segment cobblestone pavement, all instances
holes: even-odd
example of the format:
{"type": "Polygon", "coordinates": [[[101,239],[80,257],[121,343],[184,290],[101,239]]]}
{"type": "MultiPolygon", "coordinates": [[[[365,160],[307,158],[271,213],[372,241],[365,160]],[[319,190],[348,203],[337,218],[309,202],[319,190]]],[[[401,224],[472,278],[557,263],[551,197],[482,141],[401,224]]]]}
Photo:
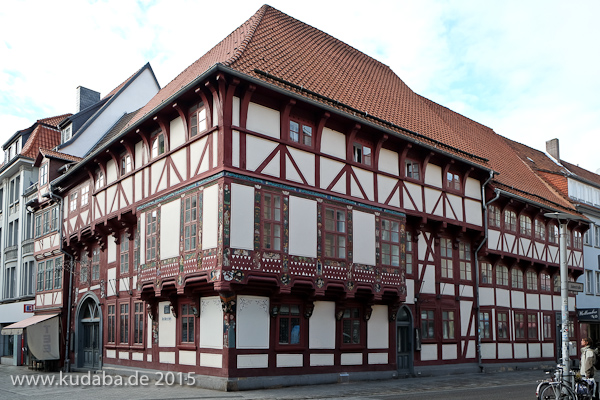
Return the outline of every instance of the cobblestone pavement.
{"type": "MultiPolygon", "coordinates": [[[[93,386],[85,385],[73,386],[57,385],[60,375],[56,373],[47,373],[32,371],[25,367],[19,367],[0,365],[0,399],[31,399],[42,398],[46,400],[78,398],[89,400],[112,398],[153,400],[166,399],[248,399],[267,400],[276,399],[289,400],[312,399],[365,399],[400,398],[419,393],[434,392],[450,392],[472,388],[513,386],[521,384],[533,400],[537,381],[547,377],[542,370],[531,370],[452,375],[429,377],[403,378],[379,381],[360,381],[346,383],[291,387],[233,392],[224,392],[194,387],[175,385],[157,386],[154,381],[149,381],[146,385],[130,386],[93,386]],[[55,376],[54,386],[42,385],[15,385],[12,380],[17,376],[31,377],[36,375],[55,376]]],[[[84,379],[84,373],[69,373],[66,382],[84,379]]]]}

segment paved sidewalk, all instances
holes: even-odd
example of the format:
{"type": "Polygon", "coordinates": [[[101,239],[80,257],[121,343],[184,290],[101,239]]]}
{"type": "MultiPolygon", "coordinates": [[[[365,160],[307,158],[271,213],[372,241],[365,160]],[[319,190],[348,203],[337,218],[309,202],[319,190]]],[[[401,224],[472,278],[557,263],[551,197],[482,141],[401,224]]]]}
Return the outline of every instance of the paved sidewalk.
{"type": "MultiPolygon", "coordinates": [[[[518,384],[530,385],[531,398],[534,397],[536,382],[547,377],[542,370],[530,370],[489,373],[463,374],[429,377],[403,378],[379,381],[366,381],[332,384],[291,387],[233,392],[222,392],[213,390],[175,385],[169,386],[156,386],[153,380],[146,385],[122,387],[110,386],[49,386],[13,385],[11,376],[30,376],[37,375],[54,376],[57,381],[59,374],[32,371],[24,367],[0,365],[0,399],[31,399],[42,398],[46,400],[63,400],[73,398],[82,398],[89,400],[113,398],[150,400],[159,399],[255,399],[259,400],[342,399],[372,399],[390,396],[401,399],[403,395],[432,391],[451,391],[474,387],[499,387],[518,384]]],[[[71,379],[80,379],[87,374],[79,373],[69,373],[71,379]]]]}

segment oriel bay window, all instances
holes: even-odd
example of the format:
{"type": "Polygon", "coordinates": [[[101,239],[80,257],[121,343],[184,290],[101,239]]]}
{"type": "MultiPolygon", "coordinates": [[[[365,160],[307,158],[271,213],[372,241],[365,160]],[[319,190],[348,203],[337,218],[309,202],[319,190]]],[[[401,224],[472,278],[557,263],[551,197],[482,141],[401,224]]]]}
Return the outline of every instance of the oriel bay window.
{"type": "Polygon", "coordinates": [[[191,303],[186,303],[181,305],[181,314],[179,318],[181,322],[181,333],[180,335],[181,343],[189,344],[193,344],[195,336],[194,332],[195,322],[195,317],[193,312],[191,303]]]}
{"type": "Polygon", "coordinates": [[[400,266],[400,224],[398,221],[383,219],[381,221],[381,262],[383,265],[394,266],[400,266]]]}
{"type": "Polygon", "coordinates": [[[324,247],[325,257],[344,259],[346,258],[346,239],[347,235],[346,224],[346,211],[342,209],[325,207],[325,219],[324,247]]]}
{"type": "Polygon", "coordinates": [[[301,323],[300,306],[296,304],[283,304],[279,306],[278,315],[278,343],[281,345],[296,345],[300,344],[301,334],[301,323]]]}
{"type": "Polygon", "coordinates": [[[281,196],[273,193],[263,193],[262,206],[262,221],[263,225],[262,244],[264,250],[281,251],[282,226],[281,201],[281,196]]]}

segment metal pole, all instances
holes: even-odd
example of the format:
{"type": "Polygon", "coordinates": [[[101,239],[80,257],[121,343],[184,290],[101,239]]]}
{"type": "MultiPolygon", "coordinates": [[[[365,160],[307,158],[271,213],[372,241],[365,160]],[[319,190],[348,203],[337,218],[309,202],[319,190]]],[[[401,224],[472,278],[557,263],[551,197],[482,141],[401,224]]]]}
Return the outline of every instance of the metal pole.
{"type": "Polygon", "coordinates": [[[570,369],[570,363],[568,343],[569,341],[569,326],[568,303],[568,278],[567,255],[567,222],[561,222],[559,219],[560,233],[559,249],[560,259],[561,298],[562,302],[561,312],[562,326],[561,324],[562,340],[562,365],[564,377],[568,376],[570,369]]]}

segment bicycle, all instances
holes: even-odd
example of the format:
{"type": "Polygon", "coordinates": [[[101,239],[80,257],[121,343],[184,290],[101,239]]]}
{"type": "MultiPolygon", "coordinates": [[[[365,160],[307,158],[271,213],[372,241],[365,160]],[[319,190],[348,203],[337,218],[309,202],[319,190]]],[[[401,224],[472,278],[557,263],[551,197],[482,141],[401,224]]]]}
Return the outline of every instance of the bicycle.
{"type": "MultiPolygon", "coordinates": [[[[539,400],[592,400],[594,391],[594,381],[583,378],[575,371],[571,371],[566,377],[567,381],[560,366],[553,371],[553,377],[539,383],[536,389],[536,395],[539,400]]],[[[545,371],[548,374],[554,370],[545,371]]]]}

